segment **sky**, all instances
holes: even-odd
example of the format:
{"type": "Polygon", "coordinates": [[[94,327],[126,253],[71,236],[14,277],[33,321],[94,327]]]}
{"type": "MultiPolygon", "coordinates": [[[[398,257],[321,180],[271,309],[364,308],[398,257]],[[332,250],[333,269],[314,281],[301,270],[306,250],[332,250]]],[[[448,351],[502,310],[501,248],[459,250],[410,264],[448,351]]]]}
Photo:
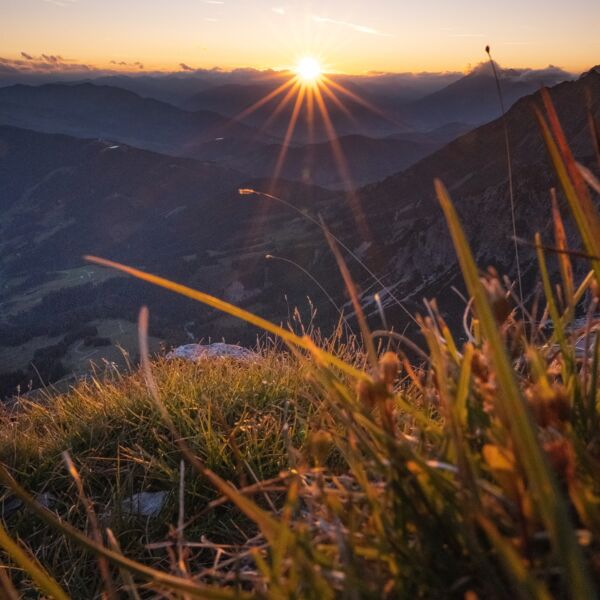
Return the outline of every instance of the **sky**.
{"type": "Polygon", "coordinates": [[[309,1],[277,0],[0,0],[0,57],[16,60],[34,60],[42,56],[71,66],[78,64],[127,70],[179,70],[203,68],[291,68],[305,55],[316,56],[328,71],[349,73],[384,72],[463,71],[485,59],[484,46],[490,43],[495,59],[504,66],[540,68],[553,64],[576,73],[600,63],[600,0],[332,0],[309,1]]]}

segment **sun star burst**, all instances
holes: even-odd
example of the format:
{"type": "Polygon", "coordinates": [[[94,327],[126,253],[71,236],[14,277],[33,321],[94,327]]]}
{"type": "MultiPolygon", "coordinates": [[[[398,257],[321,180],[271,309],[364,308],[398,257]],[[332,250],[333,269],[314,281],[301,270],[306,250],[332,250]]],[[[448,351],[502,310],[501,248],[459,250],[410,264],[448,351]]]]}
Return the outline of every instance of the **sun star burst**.
{"type": "Polygon", "coordinates": [[[314,83],[322,76],[322,69],[318,60],[313,57],[308,56],[301,59],[298,63],[296,68],[296,72],[299,78],[305,83],[314,83]]]}

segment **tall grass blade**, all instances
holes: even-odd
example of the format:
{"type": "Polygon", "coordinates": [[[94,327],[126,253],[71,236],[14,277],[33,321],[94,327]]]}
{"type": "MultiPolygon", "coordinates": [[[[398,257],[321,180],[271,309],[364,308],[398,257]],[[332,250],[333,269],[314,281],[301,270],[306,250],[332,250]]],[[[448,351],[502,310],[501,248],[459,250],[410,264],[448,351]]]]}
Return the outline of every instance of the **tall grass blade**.
{"type": "Polygon", "coordinates": [[[488,520],[479,516],[478,521],[494,548],[507,574],[512,581],[514,590],[518,596],[524,600],[552,600],[552,597],[545,586],[534,579],[524,564],[522,559],[515,550],[513,546],[501,536],[496,527],[488,520]]]}
{"type": "Polygon", "coordinates": [[[549,534],[555,554],[564,570],[567,585],[575,597],[594,597],[594,589],[586,568],[565,503],[558,490],[558,486],[539,445],[535,428],[519,388],[490,304],[480,280],[475,262],[457,214],[445,187],[440,180],[435,180],[435,188],[440,204],[445,215],[469,294],[473,297],[482,332],[488,344],[501,396],[499,401],[506,420],[510,425],[512,439],[532,490],[532,494],[543,522],[549,534]]]}
{"type": "Polygon", "coordinates": [[[19,600],[19,595],[8,575],[8,569],[4,566],[0,566],[0,590],[4,595],[5,600],[19,600]]]}
{"type": "Polygon", "coordinates": [[[572,305],[574,293],[573,268],[568,252],[567,238],[557,199],[556,191],[553,187],[551,191],[552,212],[556,247],[562,251],[558,255],[559,267],[563,284],[563,290],[569,306],[572,305]]]}
{"type": "Polygon", "coordinates": [[[69,600],[69,597],[61,587],[39,564],[36,560],[28,555],[8,534],[0,523],[0,545],[7,553],[31,578],[41,590],[55,600],[69,600]]]}
{"type": "Polygon", "coordinates": [[[503,126],[509,188],[509,195],[511,214],[511,221],[513,233],[515,258],[517,271],[517,276],[519,288],[519,298],[523,301],[523,294],[522,277],[519,252],[518,244],[516,240],[517,236],[515,208],[514,187],[513,178],[510,139],[503,95],[498,72],[497,73],[496,65],[492,57],[490,48],[488,45],[486,49],[493,72],[497,90],[501,111],[501,115],[503,126]]]}
{"type": "Polygon", "coordinates": [[[116,262],[89,255],[83,258],[90,262],[117,270],[202,303],[240,319],[277,336],[290,344],[311,352],[317,352],[319,360],[334,367],[356,379],[369,379],[366,374],[328,352],[314,347],[307,338],[302,338],[254,314],[205,293],[171,281],[116,262]]]}
{"type": "MultiPolygon", "coordinates": [[[[544,117],[538,109],[534,111],[551,159],[553,163],[586,249],[588,253],[596,257],[600,256],[600,219],[588,193],[586,186],[568,146],[547,90],[542,90],[542,96],[551,121],[552,131],[544,117]]],[[[600,281],[600,261],[593,259],[592,264],[598,281],[600,281]]]]}
{"type": "Polygon", "coordinates": [[[352,303],[359,325],[367,353],[373,369],[376,370],[378,365],[376,352],[372,336],[367,324],[366,318],[364,314],[356,287],[348,268],[336,244],[335,240],[323,222],[320,222],[330,248],[335,258],[347,289],[349,293],[352,303]]]}

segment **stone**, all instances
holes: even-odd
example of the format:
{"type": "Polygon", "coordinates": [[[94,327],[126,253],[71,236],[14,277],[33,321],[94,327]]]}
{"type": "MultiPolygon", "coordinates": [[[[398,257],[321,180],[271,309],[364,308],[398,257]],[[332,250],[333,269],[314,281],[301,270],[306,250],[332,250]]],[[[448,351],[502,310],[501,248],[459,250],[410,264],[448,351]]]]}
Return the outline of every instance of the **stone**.
{"type": "Polygon", "coordinates": [[[156,492],[141,492],[124,499],[121,506],[123,512],[133,515],[153,518],[158,517],[166,502],[168,495],[168,491],[158,491],[156,492]]]}
{"type": "Polygon", "coordinates": [[[244,361],[250,361],[255,359],[259,356],[254,352],[241,346],[223,343],[214,343],[209,345],[197,344],[189,344],[177,347],[167,354],[167,359],[181,359],[196,362],[210,358],[231,358],[244,361]]]}

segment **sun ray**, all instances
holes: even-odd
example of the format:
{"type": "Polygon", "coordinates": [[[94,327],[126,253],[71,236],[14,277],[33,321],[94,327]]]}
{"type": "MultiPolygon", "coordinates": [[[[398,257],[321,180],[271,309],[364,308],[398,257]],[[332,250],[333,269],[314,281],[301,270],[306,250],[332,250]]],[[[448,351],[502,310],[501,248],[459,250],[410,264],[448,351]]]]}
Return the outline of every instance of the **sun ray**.
{"type": "Polygon", "coordinates": [[[259,130],[259,133],[263,133],[268,130],[268,128],[276,119],[286,107],[297,93],[300,86],[301,85],[297,78],[294,78],[294,86],[289,89],[287,93],[282,99],[266,121],[262,124],[259,130]]]}
{"type": "Polygon", "coordinates": [[[309,133],[308,134],[308,138],[309,144],[314,144],[314,88],[310,85],[307,90],[306,106],[307,112],[307,120],[309,133]]]}
{"type": "Polygon", "coordinates": [[[296,78],[292,78],[282,84],[262,98],[244,110],[233,118],[234,121],[239,121],[247,117],[266,104],[277,96],[282,93],[296,82],[296,78]]]}
{"type": "Polygon", "coordinates": [[[404,127],[405,125],[382,110],[373,104],[334,80],[324,74],[321,78],[323,82],[328,84],[357,103],[383,118],[389,122],[400,127],[404,127]]]}
{"type": "Polygon", "coordinates": [[[282,146],[280,150],[275,168],[272,178],[272,186],[278,180],[286,157],[290,142],[292,138],[298,118],[306,90],[306,86],[301,85],[298,93],[294,107],[283,142],[282,146]]]}
{"type": "MultiPolygon", "coordinates": [[[[290,143],[293,135],[302,104],[306,87],[298,83],[298,91],[292,113],[281,148],[278,154],[276,164],[272,175],[270,179],[269,187],[270,193],[274,193],[276,185],[282,170],[290,143]]],[[[262,228],[265,221],[268,205],[260,207],[253,224],[249,229],[248,235],[249,244],[262,228]]]]}
{"type": "Polygon", "coordinates": [[[327,95],[336,106],[351,120],[353,124],[358,125],[358,122],[354,115],[353,116],[351,112],[342,102],[328,86],[325,80],[321,80],[318,84],[322,91],[326,93],[327,95]]]}
{"type": "Polygon", "coordinates": [[[316,102],[322,116],[329,138],[330,143],[339,172],[345,185],[345,190],[347,194],[355,222],[364,241],[371,240],[369,228],[352,180],[347,162],[324,100],[319,86],[314,87],[316,102]]]}

